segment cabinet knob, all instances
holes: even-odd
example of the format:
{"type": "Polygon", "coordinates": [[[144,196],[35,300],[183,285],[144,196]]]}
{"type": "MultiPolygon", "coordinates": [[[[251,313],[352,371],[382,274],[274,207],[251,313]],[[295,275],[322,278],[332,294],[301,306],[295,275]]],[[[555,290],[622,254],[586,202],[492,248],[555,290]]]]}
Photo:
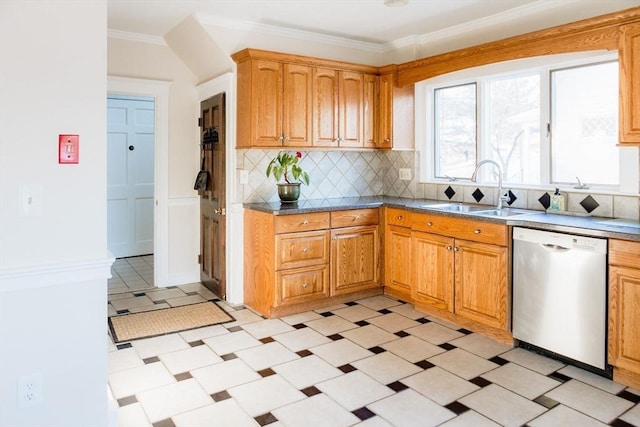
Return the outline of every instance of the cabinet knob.
{"type": "Polygon", "coordinates": [[[459,251],[459,247],[455,247],[453,248],[454,252],[458,252],[459,251]]]}
{"type": "Polygon", "coordinates": [[[391,141],[390,138],[385,138],[384,142],[385,141],[387,143],[389,143],[391,141]]]}
{"type": "Polygon", "coordinates": [[[303,283],[302,286],[302,288],[307,288],[308,287],[308,283],[303,283]]]}
{"type": "Polygon", "coordinates": [[[402,215],[398,215],[397,218],[398,220],[402,220],[403,218],[403,216],[402,215]]]}
{"type": "Polygon", "coordinates": [[[477,229],[475,230],[474,231],[475,234],[480,234],[481,232],[481,230],[479,229],[477,229]]]}
{"type": "Polygon", "coordinates": [[[451,250],[454,248],[450,245],[449,245],[445,247],[447,248],[446,249],[450,251],[451,250]]]}
{"type": "Polygon", "coordinates": [[[353,220],[354,221],[358,221],[356,220],[360,219],[360,215],[354,215],[353,220]]]}
{"type": "Polygon", "coordinates": [[[309,223],[309,221],[305,219],[305,220],[302,221],[302,225],[308,225],[309,223]]]}
{"type": "Polygon", "coordinates": [[[430,227],[434,224],[431,222],[427,222],[426,226],[427,225],[429,227],[430,227]]]}
{"type": "Polygon", "coordinates": [[[309,252],[309,248],[307,247],[303,247],[305,248],[302,248],[301,252],[303,253],[307,253],[309,252]]]}
{"type": "Polygon", "coordinates": [[[285,136],[284,138],[287,142],[289,140],[289,136],[285,136]]]}
{"type": "Polygon", "coordinates": [[[280,141],[283,141],[284,140],[284,136],[281,135],[279,138],[280,141]]]}

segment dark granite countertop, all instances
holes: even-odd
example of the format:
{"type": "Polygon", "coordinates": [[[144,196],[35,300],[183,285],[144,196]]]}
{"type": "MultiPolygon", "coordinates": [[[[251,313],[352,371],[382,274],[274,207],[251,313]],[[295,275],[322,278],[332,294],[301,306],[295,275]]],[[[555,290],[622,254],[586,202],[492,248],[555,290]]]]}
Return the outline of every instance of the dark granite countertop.
{"type": "MultiPolygon", "coordinates": [[[[382,196],[368,196],[364,197],[332,198],[324,199],[302,200],[296,203],[288,204],[278,202],[266,203],[250,203],[244,204],[244,208],[279,215],[297,214],[301,213],[344,210],[386,206],[408,209],[413,211],[433,213],[446,216],[467,217],[477,220],[502,223],[511,226],[517,226],[598,237],[613,238],[640,241],[640,222],[632,220],[620,220],[609,218],[553,213],[547,213],[543,211],[536,211],[506,218],[481,216],[468,211],[464,213],[438,210],[428,207],[429,205],[447,203],[442,201],[423,199],[412,199],[382,196]]],[[[492,205],[486,208],[491,209],[492,205]]]]}

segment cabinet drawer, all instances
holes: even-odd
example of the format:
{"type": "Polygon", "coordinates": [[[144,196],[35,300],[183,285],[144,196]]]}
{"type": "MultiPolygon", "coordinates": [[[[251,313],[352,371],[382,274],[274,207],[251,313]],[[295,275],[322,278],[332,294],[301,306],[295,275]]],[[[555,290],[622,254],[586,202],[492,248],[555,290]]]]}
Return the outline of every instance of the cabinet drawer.
{"type": "Polygon", "coordinates": [[[634,268],[638,268],[639,266],[638,260],[640,259],[640,242],[636,242],[614,239],[609,239],[609,264],[629,267],[634,268]]]}
{"type": "Polygon", "coordinates": [[[276,236],[276,270],[323,264],[329,263],[329,252],[330,234],[327,229],[326,231],[317,231],[298,233],[281,234],[276,236]]]}
{"type": "Polygon", "coordinates": [[[410,212],[401,209],[393,208],[386,208],[386,220],[387,224],[391,225],[395,225],[403,227],[411,227],[410,216],[410,212]]]}
{"type": "Polygon", "coordinates": [[[412,213],[411,218],[411,225],[413,229],[471,241],[481,242],[503,246],[507,246],[507,227],[506,225],[460,218],[418,213],[412,213]]]}
{"type": "Polygon", "coordinates": [[[379,222],[379,208],[372,208],[370,209],[359,209],[331,212],[331,228],[337,228],[365,225],[377,225],[379,222]]]}
{"type": "Polygon", "coordinates": [[[306,300],[325,298],[329,296],[329,267],[326,265],[309,268],[288,270],[277,272],[276,277],[280,293],[280,300],[282,303],[299,302],[306,300]]]}
{"type": "Polygon", "coordinates": [[[325,229],[329,229],[330,219],[329,212],[317,212],[313,213],[276,216],[275,219],[275,234],[325,229]]]}

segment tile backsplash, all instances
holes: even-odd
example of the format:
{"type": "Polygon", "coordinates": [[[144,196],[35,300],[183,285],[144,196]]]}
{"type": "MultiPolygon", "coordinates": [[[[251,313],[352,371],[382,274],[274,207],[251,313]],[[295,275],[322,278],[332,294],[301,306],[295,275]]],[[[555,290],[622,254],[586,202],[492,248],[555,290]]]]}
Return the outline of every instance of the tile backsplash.
{"type": "MultiPolygon", "coordinates": [[[[495,187],[456,181],[449,183],[418,183],[419,170],[416,152],[410,151],[301,151],[303,155],[299,165],[310,174],[311,180],[309,187],[302,185],[301,199],[311,199],[383,195],[395,197],[416,198],[470,203],[493,204],[497,202],[498,192],[495,187]],[[411,171],[410,180],[399,180],[399,172],[403,167],[411,171]]],[[[640,197],[633,195],[616,195],[595,193],[586,190],[567,191],[567,211],[582,214],[589,213],[594,216],[634,219],[640,219],[640,197]]],[[[267,179],[265,172],[269,162],[281,150],[251,149],[237,150],[237,168],[248,171],[248,184],[239,186],[242,190],[241,200],[246,203],[278,201],[277,190],[272,177],[267,179]]],[[[544,211],[545,205],[553,191],[542,189],[519,189],[506,186],[505,190],[511,192],[507,206],[544,211]]]]}

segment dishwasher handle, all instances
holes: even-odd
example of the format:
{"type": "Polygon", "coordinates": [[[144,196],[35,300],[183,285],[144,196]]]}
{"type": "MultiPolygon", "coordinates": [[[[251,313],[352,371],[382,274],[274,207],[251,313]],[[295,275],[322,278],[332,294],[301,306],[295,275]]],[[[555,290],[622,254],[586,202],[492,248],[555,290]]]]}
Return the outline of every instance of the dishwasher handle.
{"type": "Polygon", "coordinates": [[[560,245],[543,243],[541,246],[550,251],[561,252],[565,252],[571,250],[571,248],[568,248],[560,245]]]}

